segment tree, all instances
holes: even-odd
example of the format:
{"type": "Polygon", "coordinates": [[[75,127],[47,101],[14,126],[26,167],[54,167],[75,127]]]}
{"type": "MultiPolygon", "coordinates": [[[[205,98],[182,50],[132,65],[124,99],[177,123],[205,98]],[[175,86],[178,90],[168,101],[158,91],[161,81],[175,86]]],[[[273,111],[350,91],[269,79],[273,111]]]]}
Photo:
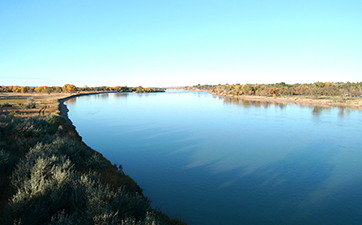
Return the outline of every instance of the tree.
{"type": "Polygon", "coordinates": [[[143,90],[142,86],[138,86],[140,87],[137,87],[136,91],[137,93],[141,93],[144,92],[144,88],[143,90]]]}
{"type": "Polygon", "coordinates": [[[69,93],[75,93],[77,91],[75,85],[71,84],[65,84],[62,89],[63,89],[64,92],[69,93]]]}
{"type": "Polygon", "coordinates": [[[314,87],[321,88],[323,88],[325,85],[325,83],[321,82],[317,81],[319,82],[315,82],[314,85],[314,87]]]}
{"type": "Polygon", "coordinates": [[[242,89],[244,93],[251,93],[253,91],[253,87],[249,84],[244,84],[246,85],[243,85],[242,89]]]}
{"type": "Polygon", "coordinates": [[[29,89],[29,87],[23,86],[21,88],[21,93],[26,93],[29,89]]]}
{"type": "Polygon", "coordinates": [[[314,98],[318,98],[320,95],[320,89],[316,87],[315,86],[312,90],[311,88],[311,94],[314,98]]]}

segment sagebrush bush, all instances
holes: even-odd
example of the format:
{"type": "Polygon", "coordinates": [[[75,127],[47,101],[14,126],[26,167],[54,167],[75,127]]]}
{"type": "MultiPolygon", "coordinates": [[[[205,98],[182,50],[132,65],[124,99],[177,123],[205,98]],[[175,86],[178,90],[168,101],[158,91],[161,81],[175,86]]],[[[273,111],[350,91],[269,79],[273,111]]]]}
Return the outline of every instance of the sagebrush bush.
{"type": "Polygon", "coordinates": [[[68,137],[56,137],[52,143],[52,145],[58,149],[61,152],[69,157],[72,161],[76,162],[80,160],[84,160],[84,161],[90,157],[92,155],[89,149],[85,146],[73,140],[68,137]]]}
{"type": "Polygon", "coordinates": [[[82,224],[82,221],[79,221],[80,216],[79,213],[75,212],[70,214],[65,212],[65,210],[63,210],[52,216],[50,224],[53,225],[75,225],[82,224]]]}
{"type": "MultiPolygon", "coordinates": [[[[20,219],[28,224],[42,224],[42,221],[49,221],[59,212],[63,210],[68,213],[78,212],[87,208],[87,203],[85,193],[85,188],[79,184],[80,174],[75,171],[69,159],[64,156],[58,157],[54,155],[50,157],[27,157],[27,160],[21,160],[17,166],[11,177],[12,184],[17,190],[16,194],[12,197],[9,203],[12,218],[10,219],[13,221],[20,219]]],[[[87,221],[86,217],[80,217],[79,221],[87,221]]]]}
{"type": "Polygon", "coordinates": [[[65,120],[63,118],[58,116],[54,114],[49,114],[41,118],[43,119],[43,120],[48,122],[49,123],[56,124],[61,123],[65,120]]]}
{"type": "Polygon", "coordinates": [[[33,98],[28,98],[26,103],[24,105],[25,108],[30,109],[35,108],[36,105],[33,98]]]}
{"type": "Polygon", "coordinates": [[[99,155],[95,153],[93,155],[86,160],[86,162],[85,162],[87,166],[93,169],[106,169],[107,165],[104,161],[105,160],[101,159],[99,155]]]}
{"type": "Polygon", "coordinates": [[[153,210],[148,199],[137,193],[129,194],[121,188],[113,189],[109,186],[104,184],[100,181],[99,175],[93,172],[83,175],[75,171],[71,161],[64,156],[58,157],[54,155],[50,157],[45,156],[51,152],[50,148],[44,153],[38,150],[45,149],[43,145],[39,144],[33,149],[32,153],[27,155],[26,159],[19,162],[11,178],[13,186],[17,189],[16,193],[11,199],[9,204],[11,215],[10,221],[16,222],[17,220],[21,224],[43,224],[43,221],[52,221],[53,224],[93,224],[157,224],[146,222],[151,220],[156,221],[148,215],[152,215],[153,210]]]}
{"type": "Polygon", "coordinates": [[[0,150],[0,170],[4,170],[11,166],[12,164],[12,158],[10,154],[6,151],[5,152],[2,148],[2,150],[0,150]]]}
{"type": "Polygon", "coordinates": [[[7,102],[4,102],[2,105],[2,107],[12,107],[12,105],[7,102]]]}

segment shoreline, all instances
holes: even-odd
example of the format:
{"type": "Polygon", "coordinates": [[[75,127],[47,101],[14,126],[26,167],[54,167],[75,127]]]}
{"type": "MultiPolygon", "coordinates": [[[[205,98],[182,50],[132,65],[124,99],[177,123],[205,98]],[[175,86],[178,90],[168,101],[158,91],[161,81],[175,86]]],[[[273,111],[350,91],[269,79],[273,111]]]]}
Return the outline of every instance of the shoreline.
{"type": "MultiPolygon", "coordinates": [[[[149,199],[143,194],[143,190],[129,175],[124,173],[121,165],[113,164],[99,152],[86,144],[72,123],[68,116],[69,110],[64,102],[68,100],[79,96],[114,93],[115,92],[94,92],[92,93],[80,93],[66,96],[66,95],[51,96],[41,95],[45,101],[52,101],[45,103],[54,105],[52,111],[49,110],[47,114],[54,114],[48,118],[40,114],[35,115],[34,119],[29,122],[30,115],[20,116],[19,120],[15,120],[6,113],[4,117],[9,123],[3,123],[1,128],[6,127],[11,124],[3,145],[10,147],[4,150],[9,156],[10,163],[5,163],[6,168],[0,176],[1,180],[0,184],[4,191],[0,196],[0,217],[9,210],[9,199],[21,190],[24,192],[29,189],[19,190],[13,193],[11,183],[8,171],[12,172],[12,168],[16,168],[18,162],[23,157],[27,157],[29,152],[33,155],[38,154],[40,155],[26,160],[34,163],[26,164],[26,169],[33,171],[36,169],[37,174],[53,174],[53,168],[66,168],[61,170],[62,178],[46,176],[46,180],[51,180],[47,186],[40,184],[41,188],[48,191],[39,193],[34,197],[24,197],[21,200],[35,206],[35,209],[43,207],[45,203],[49,198],[49,193],[57,198],[52,202],[52,207],[57,209],[50,212],[59,212],[58,208],[64,210],[64,201],[61,200],[65,192],[59,192],[58,186],[63,187],[68,192],[68,182],[76,187],[84,187],[80,190],[87,190],[88,186],[92,188],[96,184],[96,188],[104,188],[94,194],[102,201],[102,205],[110,206],[109,210],[114,210],[114,220],[118,218],[118,207],[122,207],[123,212],[120,216],[130,216],[132,218],[138,215],[142,215],[145,219],[150,211],[154,216],[151,221],[175,225],[182,225],[186,223],[177,218],[173,219],[155,207],[151,207],[149,199]],[[67,159],[66,161],[57,160],[52,167],[39,169],[34,166],[39,158],[43,159],[50,156],[39,151],[32,153],[30,149],[34,146],[46,149],[51,145],[53,157],[63,157],[67,159]],[[23,132],[19,133],[16,127],[21,124],[28,129],[25,131],[33,135],[22,136],[23,132]],[[87,183],[78,181],[80,176],[86,176],[87,183]],[[119,199],[129,202],[130,206],[125,206],[119,199]],[[104,190],[110,193],[106,196],[103,195],[104,190]],[[29,139],[21,139],[22,141],[15,141],[20,137],[29,139]],[[135,211],[133,206],[141,206],[135,211]],[[46,141],[44,138],[44,133],[48,135],[46,141]],[[67,180],[61,183],[57,180],[67,180]],[[32,126],[33,122],[38,126],[32,126]],[[69,143],[73,146],[69,149],[69,143]],[[12,142],[18,144],[13,146],[12,142]],[[59,140],[55,145],[55,140],[59,140]],[[74,171],[69,169],[74,167],[74,171]],[[62,179],[65,175],[67,179],[62,179]],[[58,182],[53,184],[53,180],[58,182]],[[12,155],[6,152],[12,152],[12,155]],[[127,197],[122,198],[123,195],[127,197]]],[[[78,206],[80,201],[87,203],[93,200],[90,198],[81,198],[83,199],[68,203],[78,206]]],[[[94,218],[96,212],[90,211],[84,211],[85,218],[94,218]]],[[[27,171],[24,171],[25,175],[21,174],[21,182],[27,182],[27,171]]],[[[14,214],[15,222],[20,220],[16,219],[18,214],[22,215],[27,208],[26,206],[25,209],[17,210],[22,213],[14,214]]],[[[38,217],[43,216],[42,221],[47,217],[43,215],[43,210],[37,214],[38,217]]],[[[38,103],[38,108],[45,102],[38,103]]],[[[72,221],[72,217],[65,221],[72,221]]]]}
{"type": "Polygon", "coordinates": [[[244,96],[224,95],[210,94],[212,95],[219,96],[217,97],[235,98],[243,100],[274,103],[284,103],[293,105],[310,106],[317,106],[326,108],[335,107],[344,107],[362,110],[362,99],[358,101],[359,100],[345,100],[342,102],[335,100],[331,100],[315,99],[305,98],[299,97],[301,98],[293,97],[276,97],[254,96],[244,96]]]}
{"type": "Polygon", "coordinates": [[[66,122],[67,123],[73,125],[72,121],[69,119],[68,114],[69,110],[64,102],[65,102],[70,99],[82,96],[86,96],[99,94],[114,93],[123,93],[121,92],[91,92],[89,93],[82,93],[76,94],[63,98],[58,99],[58,108],[59,110],[58,115],[64,118],[66,122]]]}

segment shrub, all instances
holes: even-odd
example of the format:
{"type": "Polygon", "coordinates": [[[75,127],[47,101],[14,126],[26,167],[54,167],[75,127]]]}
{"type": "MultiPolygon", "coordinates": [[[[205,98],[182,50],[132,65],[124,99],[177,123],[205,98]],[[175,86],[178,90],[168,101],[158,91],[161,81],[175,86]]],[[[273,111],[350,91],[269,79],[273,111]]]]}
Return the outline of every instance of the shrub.
{"type": "Polygon", "coordinates": [[[51,143],[57,150],[63,154],[67,155],[73,162],[77,162],[81,160],[85,160],[89,158],[90,158],[91,154],[90,150],[86,147],[85,146],[80,144],[80,143],[73,140],[68,137],[56,137],[52,143],[51,143]]]}
{"type": "Polygon", "coordinates": [[[20,111],[16,110],[9,113],[12,115],[16,115],[20,113],[20,111]]]}
{"type": "Polygon", "coordinates": [[[86,162],[85,162],[88,167],[96,169],[106,169],[107,165],[104,161],[105,160],[101,159],[99,155],[95,153],[93,155],[86,160],[86,162]]]}
{"type": "Polygon", "coordinates": [[[9,153],[3,150],[0,150],[0,168],[1,170],[5,170],[7,168],[12,165],[12,159],[9,153]]]}
{"type": "Polygon", "coordinates": [[[2,105],[2,107],[12,107],[12,105],[6,102],[5,101],[2,105]]]}
{"type": "Polygon", "coordinates": [[[24,107],[28,109],[35,108],[35,103],[33,98],[28,98],[26,104],[25,102],[24,107]]]}
{"type": "MultiPolygon", "coordinates": [[[[28,224],[42,224],[46,221],[51,221],[57,214],[63,210],[68,214],[79,212],[87,209],[87,203],[85,193],[85,188],[79,184],[80,174],[74,171],[73,166],[70,161],[62,157],[53,156],[49,158],[38,157],[35,161],[28,163],[21,162],[23,165],[18,166],[12,177],[12,184],[17,188],[17,192],[11,199],[9,203],[12,219],[12,221],[20,219],[28,224]]],[[[79,222],[84,221],[87,225],[87,214],[79,216],[75,222],[79,222]]]]}
{"type": "Polygon", "coordinates": [[[63,122],[63,118],[54,114],[49,114],[41,118],[44,120],[49,123],[55,124],[59,124],[63,122]]]}
{"type": "Polygon", "coordinates": [[[151,208],[149,200],[142,195],[137,193],[129,193],[120,188],[113,189],[109,186],[102,183],[98,174],[93,172],[82,175],[78,172],[76,172],[70,160],[61,155],[60,157],[53,155],[51,157],[45,156],[50,154],[49,148],[47,151],[43,145],[39,144],[31,153],[27,154],[26,159],[20,160],[11,178],[13,186],[16,188],[17,192],[11,199],[9,205],[9,222],[23,224],[42,224],[46,221],[50,221],[54,224],[154,224],[158,224],[152,208],[151,208]],[[46,150],[43,154],[40,149],[46,150]]]}

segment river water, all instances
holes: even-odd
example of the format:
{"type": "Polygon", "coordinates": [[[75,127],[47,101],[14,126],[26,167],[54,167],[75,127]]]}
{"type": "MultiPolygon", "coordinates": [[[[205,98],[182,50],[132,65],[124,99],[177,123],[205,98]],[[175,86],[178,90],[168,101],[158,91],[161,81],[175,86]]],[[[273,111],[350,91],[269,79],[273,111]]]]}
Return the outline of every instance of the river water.
{"type": "Polygon", "coordinates": [[[144,194],[151,199],[152,203],[170,216],[181,218],[190,225],[203,225],[224,224],[228,225],[247,224],[362,224],[362,112],[354,109],[338,108],[327,108],[286,104],[255,102],[214,96],[204,92],[171,91],[164,93],[138,94],[134,93],[118,93],[84,96],[68,100],[69,116],[85,143],[102,154],[113,163],[122,165],[125,173],[130,175],[144,190],[144,194]]]}

